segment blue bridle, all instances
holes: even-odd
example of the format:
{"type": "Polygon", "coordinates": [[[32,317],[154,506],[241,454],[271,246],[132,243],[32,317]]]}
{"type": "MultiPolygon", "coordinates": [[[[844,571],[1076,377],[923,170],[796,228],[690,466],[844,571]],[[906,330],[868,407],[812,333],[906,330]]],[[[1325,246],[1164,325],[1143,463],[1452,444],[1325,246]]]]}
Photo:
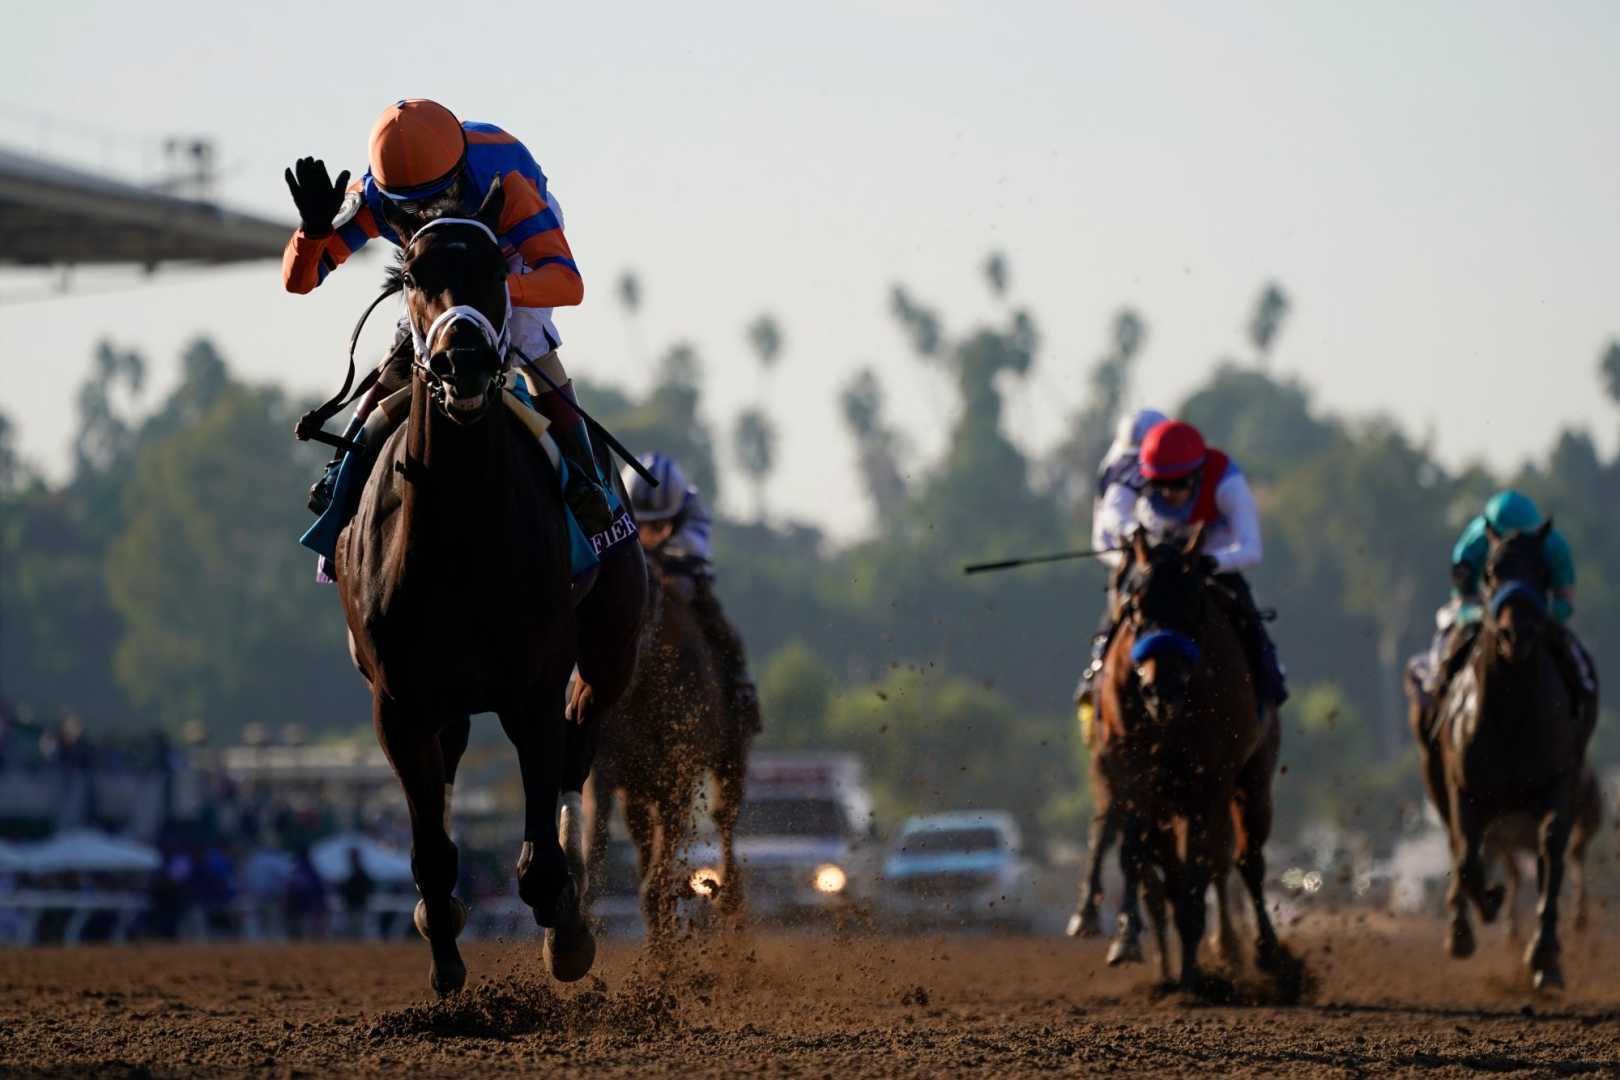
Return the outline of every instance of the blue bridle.
{"type": "Polygon", "coordinates": [[[1490,614],[1493,619],[1499,616],[1500,610],[1509,602],[1517,597],[1526,599],[1531,602],[1538,612],[1545,613],[1547,606],[1547,601],[1543,591],[1523,581],[1514,580],[1503,584],[1491,595],[1488,606],[1490,614]]]}
{"type": "Polygon", "coordinates": [[[1140,664],[1152,657],[1160,655],[1174,655],[1196,664],[1200,655],[1199,645],[1190,637],[1174,630],[1157,630],[1142,636],[1136,640],[1131,651],[1132,664],[1140,664]]]}

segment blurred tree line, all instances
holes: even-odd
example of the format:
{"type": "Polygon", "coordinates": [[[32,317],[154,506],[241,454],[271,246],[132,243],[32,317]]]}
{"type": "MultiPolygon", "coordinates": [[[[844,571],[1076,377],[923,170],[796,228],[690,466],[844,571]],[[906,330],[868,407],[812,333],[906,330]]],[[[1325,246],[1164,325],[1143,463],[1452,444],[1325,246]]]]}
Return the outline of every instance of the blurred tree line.
{"type": "MultiPolygon", "coordinates": [[[[1089,802],[1070,700],[1104,593],[1101,568],[1081,562],[965,579],[963,561],[1085,545],[1095,466],[1126,403],[1152,399],[1132,374],[1152,328],[1129,308],[1111,318],[1099,357],[1083,363],[1087,396],[1050,452],[1033,458],[1006,436],[1003,397],[1035,367],[1041,339],[1035,316],[1017,301],[1008,260],[992,254],[983,267],[993,313],[979,325],[948,327],[938,307],[896,285],[889,306],[910,357],[954,386],[958,403],[943,456],[922,464],[888,415],[882,367],[866,366],[835,392],[878,528],[864,541],[836,548],[810,523],[767,516],[776,442],[768,380],[792,355],[784,327],[763,313],[740,336],[760,372],[759,391],[719,438],[703,412],[704,362],[690,343],[649,352],[636,321],[644,289],[631,273],[618,286],[632,349],[655,366],[655,386],[640,397],[581,379],[581,397],[631,447],[669,452],[712,498],[725,452],[754,491],[752,519],[720,521],[717,534],[722,594],[748,641],[766,708],[765,746],[851,748],[867,757],[885,816],[926,808],[1000,805],[1066,839],[1079,839],[1089,802]]],[[[185,349],[180,384],[152,408],[141,400],[146,364],[139,354],[105,342],[79,395],[71,477],[51,485],[14,452],[11,423],[0,415],[0,697],[44,722],[70,709],[97,731],[201,723],[221,742],[251,723],[344,731],[366,724],[367,699],[347,659],[335,590],[314,585],[311,558],[294,541],[307,520],[302,498],[322,455],[288,435],[303,406],[277,388],[240,382],[209,341],[185,349]]],[[[1532,494],[1568,534],[1580,568],[1577,627],[1603,667],[1620,642],[1620,540],[1611,524],[1620,493],[1620,455],[1604,460],[1586,431],[1564,431],[1544,458],[1510,476],[1442,467],[1430,446],[1385,417],[1343,418],[1316,407],[1302,385],[1270,373],[1293,301],[1278,283],[1266,284],[1244,329],[1252,356],[1213,362],[1210,377],[1183,402],[1150,402],[1193,421],[1240,462],[1256,487],[1266,530],[1266,562],[1253,576],[1261,602],[1281,609],[1275,629],[1296,695],[1285,711],[1285,771],[1278,783],[1281,836],[1316,816],[1383,830],[1420,797],[1398,683],[1405,656],[1427,646],[1455,535],[1494,488],[1512,482],[1532,494]]],[[[1620,406],[1620,341],[1599,358],[1599,386],[1620,406]]],[[[1620,750],[1611,706],[1598,734],[1598,763],[1612,766],[1620,750]]]]}

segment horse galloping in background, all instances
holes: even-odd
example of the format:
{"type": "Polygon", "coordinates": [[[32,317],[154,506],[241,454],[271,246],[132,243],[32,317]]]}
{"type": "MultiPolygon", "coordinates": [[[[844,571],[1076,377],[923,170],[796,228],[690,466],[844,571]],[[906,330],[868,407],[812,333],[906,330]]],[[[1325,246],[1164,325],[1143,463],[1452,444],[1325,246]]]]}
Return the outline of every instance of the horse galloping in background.
{"type": "Polygon", "coordinates": [[[405,243],[398,271],[418,353],[411,375],[408,421],[379,448],[355,516],[339,536],[334,563],[354,660],[373,692],[373,727],[406,795],[412,828],[412,869],[421,898],[414,921],[432,949],[431,985],[442,994],[464,986],[466,971],[455,942],[467,913],[453,893],[458,877],[458,851],[449,834],[451,791],[473,713],[494,711],[517,751],[526,801],[524,840],[518,862],[518,890],[544,931],[553,976],[566,981],[584,976],[594,960],[595,942],[579,910],[584,879],[576,797],[590,769],[597,723],[630,680],[647,586],[641,551],[622,543],[605,555],[583,600],[571,578],[570,539],[555,467],[502,382],[507,266],[493,232],[504,200],[497,180],[474,219],[440,219],[424,225],[405,243]],[[562,827],[569,851],[559,839],[559,797],[566,810],[562,827]],[[576,663],[579,677],[565,703],[576,663]]]}
{"type": "Polygon", "coordinates": [[[1150,902],[1156,868],[1171,905],[1181,945],[1180,986],[1195,991],[1202,983],[1198,954],[1206,924],[1206,893],[1236,865],[1253,902],[1257,933],[1255,961],[1260,970],[1275,971],[1284,954],[1264,903],[1265,851],[1272,824],[1271,784],[1281,743],[1276,708],[1261,709],[1239,631],[1212,592],[1220,585],[1211,581],[1200,557],[1201,527],[1185,541],[1148,545],[1141,531],[1133,535],[1131,560],[1119,573],[1120,628],[1107,652],[1100,684],[1096,762],[1097,774],[1107,778],[1111,812],[1118,813],[1124,896],[1108,962],[1140,959],[1138,894],[1147,886],[1150,902]]]}
{"type": "Polygon", "coordinates": [[[1476,946],[1466,907],[1472,901],[1486,923],[1493,921],[1505,897],[1503,885],[1487,886],[1483,846],[1487,827],[1507,815],[1528,815],[1537,830],[1539,903],[1537,929],[1523,957],[1537,989],[1563,985],[1557,922],[1569,841],[1576,822],[1592,716],[1578,709],[1552,650],[1563,647],[1546,606],[1550,577],[1542,550],[1553,523],[1549,520],[1536,530],[1502,535],[1489,528],[1483,583],[1488,604],[1471,654],[1439,702],[1425,776],[1449,832],[1454,867],[1446,901],[1453,912],[1446,950],[1456,958],[1471,956],[1476,946]]]}
{"type": "Polygon", "coordinates": [[[680,873],[680,852],[689,836],[695,796],[706,777],[713,775],[716,787],[710,813],[719,833],[722,860],[717,882],[701,882],[701,888],[718,890],[719,913],[730,916],[740,912],[744,894],[734,850],[734,829],[742,802],[751,732],[730,709],[721,676],[721,667],[683,592],[684,578],[663,572],[655,558],[649,562],[656,583],[650,615],[641,635],[641,652],[634,680],[615,708],[604,716],[587,799],[588,849],[592,881],[597,880],[616,796],[637,852],[643,916],[650,939],[661,940],[675,929],[676,902],[692,886],[680,873]]]}

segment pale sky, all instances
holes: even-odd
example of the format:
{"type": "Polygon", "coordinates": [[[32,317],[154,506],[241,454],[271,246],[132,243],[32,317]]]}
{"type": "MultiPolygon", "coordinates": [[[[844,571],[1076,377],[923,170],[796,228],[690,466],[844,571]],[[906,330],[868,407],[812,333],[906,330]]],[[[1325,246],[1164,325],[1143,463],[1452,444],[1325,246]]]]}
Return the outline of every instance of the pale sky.
{"type": "MultiPolygon", "coordinates": [[[[1134,401],[1169,405],[1206,376],[1217,355],[1244,355],[1243,323],[1263,282],[1280,279],[1296,303],[1273,360],[1336,411],[1387,411],[1433,437],[1445,460],[1515,465],[1568,424],[1588,425],[1610,451],[1620,418],[1602,398],[1594,371],[1603,342],[1620,332],[1620,146],[1620,6],[1613,3],[892,3],[756,4],[430,4],[397,0],[379,6],[39,3],[11,10],[0,49],[0,144],[127,171],[141,167],[140,143],[173,132],[214,136],[222,151],[221,202],[292,222],[281,169],[305,153],[359,173],[373,116],[397,97],[434,96],[464,117],[502,124],[531,146],[567,211],[570,241],[587,283],[585,305],[558,313],[570,371],[642,389],[664,344],[689,338],[706,360],[708,416],[727,432],[737,409],[762,391],[742,328],[762,308],[778,314],[789,345],[767,401],[784,434],[771,508],[850,537],[870,524],[834,393],[859,363],[875,363],[922,466],[939,450],[955,399],[944,379],[911,360],[886,310],[894,281],[944,308],[954,331],[990,313],[978,266],[991,247],[1009,254],[1017,299],[1033,308],[1045,336],[1035,375],[1007,409],[1016,439],[1036,449],[1054,442],[1120,305],[1135,305],[1150,325],[1134,401]],[[627,266],[644,279],[646,357],[632,354],[613,284],[627,266]]],[[[325,394],[340,380],[347,330],[379,279],[378,261],[347,266],[310,297],[284,295],[276,263],[173,277],[139,289],[0,307],[0,407],[18,423],[23,451],[59,474],[73,422],[71,395],[100,336],[143,350],[155,367],[154,399],[168,387],[181,343],[200,332],[216,338],[240,375],[325,394]]],[[[47,282],[13,274],[0,279],[0,295],[47,282]]],[[[749,512],[747,492],[730,482],[726,508],[749,512]]]]}

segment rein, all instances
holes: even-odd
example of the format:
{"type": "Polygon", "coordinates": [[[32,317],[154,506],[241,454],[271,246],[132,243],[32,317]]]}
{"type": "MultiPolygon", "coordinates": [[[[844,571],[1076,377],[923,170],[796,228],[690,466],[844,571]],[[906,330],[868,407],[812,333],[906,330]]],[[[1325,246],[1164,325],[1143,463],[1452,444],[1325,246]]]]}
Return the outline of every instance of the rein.
{"type": "MultiPolygon", "coordinates": [[[[432,384],[442,389],[442,380],[428,365],[427,346],[445,325],[458,320],[473,321],[497,353],[502,367],[513,354],[523,363],[526,372],[539,377],[596,436],[653,488],[659,487],[659,479],[609,431],[576,402],[510,340],[512,303],[507,289],[505,318],[498,332],[488,317],[469,305],[457,305],[440,314],[423,335],[409,318],[414,354],[413,366],[424,372],[432,384]]],[[[352,452],[364,452],[362,444],[321,430],[328,419],[360,398],[376,384],[385,365],[374,367],[349,394],[356,372],[355,354],[361,330],[372,312],[386,298],[404,290],[403,280],[387,285],[361,315],[351,336],[347,372],[340,391],[325,403],[303,415],[295,426],[294,435],[301,441],[314,441],[352,452]]],[[[444,225],[470,225],[480,230],[499,248],[499,240],[488,226],[476,219],[441,217],[425,223],[412,237],[410,243],[427,230],[444,225]]]]}
{"type": "Polygon", "coordinates": [[[356,372],[355,355],[359,338],[364,326],[372,312],[387,298],[403,290],[402,283],[390,283],[370,303],[359,318],[352,332],[348,355],[348,369],[341,388],[330,400],[303,415],[295,426],[294,435],[300,441],[314,441],[351,452],[363,452],[363,447],[358,442],[322,430],[326,421],[361,397],[375,385],[385,365],[374,367],[349,394],[356,372]]]}

